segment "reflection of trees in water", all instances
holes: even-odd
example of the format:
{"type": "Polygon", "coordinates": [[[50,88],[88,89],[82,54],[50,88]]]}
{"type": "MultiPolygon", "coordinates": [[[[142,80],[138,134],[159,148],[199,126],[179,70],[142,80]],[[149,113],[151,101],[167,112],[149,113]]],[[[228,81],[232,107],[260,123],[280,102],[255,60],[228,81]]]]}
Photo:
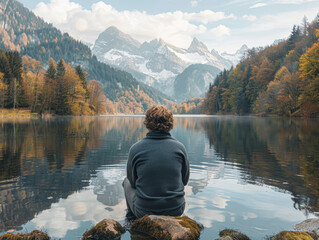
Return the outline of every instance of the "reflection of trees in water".
{"type": "MultiPolygon", "coordinates": [[[[17,228],[34,217],[39,212],[50,207],[53,202],[57,202],[61,198],[66,198],[71,194],[89,185],[90,178],[96,174],[99,167],[119,162],[119,156],[125,159],[130,146],[145,134],[142,123],[142,118],[125,118],[83,117],[62,117],[45,120],[30,120],[21,122],[14,120],[2,120],[0,126],[0,231],[4,231],[10,228],[17,228]]],[[[99,201],[115,204],[121,196],[119,184],[107,186],[108,182],[101,179],[100,185],[107,184],[104,194],[98,194],[99,201]],[[112,192],[118,196],[113,199],[106,199],[107,192],[112,192]]]]}
{"type": "MultiPolygon", "coordinates": [[[[251,183],[263,183],[290,191],[295,204],[295,208],[302,210],[307,214],[308,211],[318,211],[319,207],[319,196],[318,192],[319,186],[319,149],[319,125],[318,121],[312,120],[295,120],[281,119],[233,117],[216,117],[212,118],[206,118],[196,122],[205,130],[209,143],[221,157],[225,161],[239,163],[244,171],[248,173],[241,176],[244,180],[251,183]]],[[[194,122],[194,119],[185,119],[182,121],[190,121],[194,122]]],[[[188,127],[192,124],[186,124],[188,127]]]]}

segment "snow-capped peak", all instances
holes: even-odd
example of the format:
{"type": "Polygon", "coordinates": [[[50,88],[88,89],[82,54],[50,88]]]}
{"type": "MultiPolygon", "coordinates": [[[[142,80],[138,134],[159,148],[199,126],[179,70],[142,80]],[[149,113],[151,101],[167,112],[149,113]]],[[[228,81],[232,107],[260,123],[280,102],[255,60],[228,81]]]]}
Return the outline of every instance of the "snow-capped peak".
{"type": "Polygon", "coordinates": [[[199,52],[197,51],[205,53],[209,52],[207,47],[204,43],[200,42],[197,38],[194,38],[188,49],[188,51],[193,52],[199,52]]]}

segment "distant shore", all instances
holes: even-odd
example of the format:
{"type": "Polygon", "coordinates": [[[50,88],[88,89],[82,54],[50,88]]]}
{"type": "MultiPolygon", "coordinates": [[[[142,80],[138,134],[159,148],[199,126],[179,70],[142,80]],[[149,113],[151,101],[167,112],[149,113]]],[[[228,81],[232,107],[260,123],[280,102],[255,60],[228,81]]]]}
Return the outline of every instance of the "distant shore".
{"type": "Polygon", "coordinates": [[[18,117],[25,118],[35,118],[39,117],[39,114],[35,113],[33,113],[28,109],[0,109],[0,117],[3,118],[14,118],[18,117]]]}

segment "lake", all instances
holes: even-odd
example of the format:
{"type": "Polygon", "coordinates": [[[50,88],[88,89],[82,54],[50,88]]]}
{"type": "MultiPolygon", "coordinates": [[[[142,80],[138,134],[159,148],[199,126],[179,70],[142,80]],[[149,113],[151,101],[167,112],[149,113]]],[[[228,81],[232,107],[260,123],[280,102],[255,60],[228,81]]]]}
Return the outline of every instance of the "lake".
{"type": "MultiPolygon", "coordinates": [[[[257,118],[253,117],[218,116],[175,116],[176,127],[171,132],[173,136],[184,144],[188,152],[191,166],[190,181],[186,188],[186,215],[203,224],[205,228],[201,236],[202,240],[216,239],[220,230],[230,228],[241,231],[253,239],[261,239],[284,230],[292,230],[294,225],[308,218],[319,216],[319,121],[314,119],[257,118]]],[[[147,131],[143,125],[143,116],[103,116],[99,117],[57,117],[46,120],[10,119],[0,118],[0,235],[11,229],[23,233],[38,229],[45,231],[54,239],[80,239],[84,232],[104,218],[112,218],[122,223],[125,221],[126,207],[123,190],[121,185],[126,173],[125,169],[129,148],[137,141],[145,136],[147,131]]],[[[125,233],[121,239],[130,239],[129,233],[125,233]]]]}

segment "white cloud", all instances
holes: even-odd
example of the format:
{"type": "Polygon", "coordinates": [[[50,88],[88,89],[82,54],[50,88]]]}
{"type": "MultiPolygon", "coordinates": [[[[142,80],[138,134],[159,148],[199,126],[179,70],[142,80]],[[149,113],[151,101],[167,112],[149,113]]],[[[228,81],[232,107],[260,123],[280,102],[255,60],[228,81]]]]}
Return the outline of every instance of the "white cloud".
{"type": "Polygon", "coordinates": [[[301,4],[309,2],[313,2],[317,0],[275,0],[274,3],[279,4],[301,4]]]}
{"type": "Polygon", "coordinates": [[[249,8],[257,8],[267,6],[267,4],[265,3],[258,3],[253,5],[249,8]]]}
{"type": "Polygon", "coordinates": [[[40,16],[50,23],[63,23],[67,21],[70,14],[71,13],[77,11],[81,11],[82,9],[81,5],[78,4],[73,2],[69,2],[69,0],[51,0],[51,2],[47,4],[43,2],[38,3],[35,10],[34,11],[35,14],[40,16]]]}
{"type": "Polygon", "coordinates": [[[198,1],[194,0],[191,1],[191,6],[193,7],[197,7],[198,5],[198,1]]]}
{"type": "Polygon", "coordinates": [[[214,12],[210,10],[186,13],[181,11],[169,12],[152,15],[145,12],[137,11],[119,11],[101,1],[92,5],[90,10],[83,9],[80,5],[68,0],[52,0],[47,4],[42,2],[38,4],[34,12],[45,20],[53,24],[63,31],[70,33],[71,36],[84,41],[93,43],[101,32],[110,26],[114,26],[118,28],[122,31],[131,35],[139,41],[148,41],[156,38],[160,38],[169,43],[184,47],[188,46],[191,41],[193,36],[207,32],[206,24],[219,21],[224,19],[235,18],[233,14],[226,15],[224,12],[214,12]]]}
{"type": "Polygon", "coordinates": [[[227,35],[230,35],[230,28],[227,27],[223,25],[221,25],[217,26],[217,27],[210,30],[215,36],[220,37],[227,35]]]}
{"type": "Polygon", "coordinates": [[[243,15],[243,17],[242,18],[249,21],[254,21],[258,18],[254,15],[243,15]]]}

